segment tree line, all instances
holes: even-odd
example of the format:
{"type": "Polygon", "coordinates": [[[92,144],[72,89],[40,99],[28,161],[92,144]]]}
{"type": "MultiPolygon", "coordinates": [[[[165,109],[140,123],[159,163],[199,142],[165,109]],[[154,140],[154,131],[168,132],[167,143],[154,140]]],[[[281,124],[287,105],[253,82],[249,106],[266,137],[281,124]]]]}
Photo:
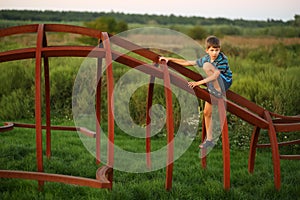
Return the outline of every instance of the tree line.
{"type": "Polygon", "coordinates": [[[122,12],[94,12],[64,11],[53,11],[47,10],[43,11],[31,10],[0,10],[0,20],[11,20],[34,21],[52,21],[56,22],[69,21],[92,21],[97,18],[107,16],[112,17],[119,21],[124,21],[127,23],[137,23],[142,24],[155,23],[163,25],[181,24],[204,25],[227,25],[245,27],[260,27],[283,26],[298,26],[300,23],[300,15],[295,14],[294,20],[290,20],[285,22],[281,20],[268,19],[267,21],[260,20],[229,19],[220,17],[216,18],[208,18],[196,16],[191,16],[189,17],[171,14],[171,15],[138,14],[126,14],[122,12]]]}

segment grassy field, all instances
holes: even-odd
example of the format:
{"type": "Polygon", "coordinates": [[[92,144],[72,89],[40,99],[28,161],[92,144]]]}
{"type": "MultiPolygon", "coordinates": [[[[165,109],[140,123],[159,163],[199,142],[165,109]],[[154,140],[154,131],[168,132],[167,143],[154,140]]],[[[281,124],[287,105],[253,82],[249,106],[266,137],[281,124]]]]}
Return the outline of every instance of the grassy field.
{"type": "MultiPolygon", "coordinates": [[[[239,148],[235,143],[248,143],[249,133],[244,121],[235,130],[229,130],[230,137],[236,139],[231,141],[231,188],[228,192],[223,190],[223,173],[221,144],[218,144],[208,156],[208,169],[201,169],[198,145],[200,141],[199,135],[186,152],[174,163],[173,180],[173,186],[171,192],[164,189],[166,168],[146,173],[131,173],[115,170],[114,176],[113,191],[49,182],[45,183],[43,192],[37,189],[37,181],[13,179],[0,179],[0,199],[118,199],[300,199],[300,161],[281,160],[281,172],[282,186],[280,191],[275,190],[273,179],[273,172],[271,154],[269,149],[258,150],[254,174],[249,174],[247,169],[248,159],[248,147],[239,148]]],[[[283,55],[277,59],[289,64],[282,67],[274,67],[275,57],[270,58],[264,55],[282,43],[288,47],[294,44],[300,45],[300,38],[251,37],[225,36],[222,40],[225,50],[232,53],[230,61],[235,75],[235,82],[232,89],[241,95],[252,98],[257,101],[259,105],[267,106],[261,103],[265,97],[272,109],[280,97],[288,97],[298,100],[296,95],[299,90],[297,78],[299,64],[297,51],[292,50],[288,51],[282,47],[283,55]],[[277,77],[288,80],[285,87],[278,84],[277,77]],[[249,95],[245,89],[245,85],[250,87],[249,95]],[[274,94],[278,95],[272,99],[268,98],[274,94]],[[245,55],[252,54],[251,60],[245,55]],[[263,48],[262,53],[254,54],[263,48]],[[243,56],[248,58],[241,57],[240,52],[244,52],[243,56]],[[271,63],[262,63],[264,60],[271,63]],[[255,59],[257,55],[262,55],[255,59]]],[[[54,131],[52,141],[52,155],[51,159],[44,158],[44,172],[95,178],[95,173],[98,167],[95,163],[95,158],[86,150],[77,133],[69,132],[54,131]]],[[[0,133],[0,169],[8,169],[30,171],[36,171],[35,130],[15,128],[12,132],[0,133]]],[[[31,34],[24,36],[12,36],[0,40],[1,48],[5,50],[35,46],[36,40],[36,34],[31,34]]],[[[48,33],[47,37],[49,45],[65,44],[70,45],[77,44],[78,34],[60,34],[48,33]]],[[[124,144],[123,148],[135,149],[139,152],[144,150],[145,144],[116,131],[116,144],[124,144]]],[[[78,64],[78,60],[64,59],[51,59],[51,64],[54,68],[67,70],[72,68],[74,63],[78,64]]],[[[5,110],[20,110],[8,99],[1,107],[1,115],[5,110]]],[[[30,67],[34,65],[33,61],[14,61],[14,66],[30,67]]],[[[8,75],[8,79],[2,78],[1,92],[10,88],[3,85],[13,78],[8,75]]],[[[154,144],[160,145],[166,143],[166,137],[156,137],[154,144]]],[[[296,105],[300,105],[295,101],[283,101],[285,105],[290,105],[291,109],[297,109],[296,105]]],[[[24,77],[21,72],[22,78],[15,78],[20,84],[24,77]]],[[[65,80],[63,76],[56,76],[56,80],[65,80]]],[[[239,122],[231,120],[231,127],[239,122]]],[[[4,74],[10,70],[2,70],[0,76],[4,74]]],[[[22,108],[27,104],[18,103],[22,108]]],[[[62,75],[59,70],[54,75],[62,75]]],[[[23,100],[25,95],[19,95],[23,100]]],[[[161,146],[153,146],[154,149],[161,146]]],[[[202,45],[204,41],[199,41],[202,45]]],[[[24,89],[24,94],[28,94],[24,89]]],[[[5,64],[3,68],[7,69],[5,64]]]]}
{"type": "MultiPolygon", "coordinates": [[[[282,186],[280,191],[275,190],[273,180],[273,175],[271,155],[268,149],[258,151],[254,174],[249,174],[247,170],[248,150],[231,149],[231,188],[228,192],[223,189],[223,173],[221,144],[217,145],[208,156],[208,167],[203,170],[200,164],[198,144],[200,140],[198,136],[187,151],[174,163],[173,180],[173,186],[171,191],[164,190],[165,178],[165,168],[156,171],[145,173],[131,173],[115,170],[113,187],[112,191],[104,189],[98,189],[58,183],[46,182],[43,191],[37,190],[37,181],[14,179],[0,179],[0,199],[113,199],[295,199],[299,198],[300,192],[300,168],[299,161],[288,161],[284,160],[281,162],[282,182],[282,186]]],[[[95,163],[95,159],[85,148],[76,132],[69,132],[53,131],[52,142],[52,156],[49,160],[44,157],[44,171],[50,173],[56,173],[95,178],[95,172],[98,167],[95,163]]],[[[36,171],[35,148],[35,131],[28,129],[16,129],[10,132],[1,133],[0,138],[0,169],[9,169],[31,171],[36,171]]],[[[132,142],[132,138],[128,136],[117,133],[116,142],[128,143],[132,142]]],[[[153,138],[159,142],[165,142],[166,138],[153,138]]],[[[136,142],[137,146],[144,148],[144,144],[136,142]]]]}

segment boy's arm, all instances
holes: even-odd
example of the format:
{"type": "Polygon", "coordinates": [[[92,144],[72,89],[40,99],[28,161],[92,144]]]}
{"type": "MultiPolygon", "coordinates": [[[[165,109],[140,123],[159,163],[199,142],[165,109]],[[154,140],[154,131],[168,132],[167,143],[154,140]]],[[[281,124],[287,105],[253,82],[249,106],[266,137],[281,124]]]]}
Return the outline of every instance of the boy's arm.
{"type": "Polygon", "coordinates": [[[208,83],[212,81],[217,80],[217,79],[220,75],[220,71],[217,69],[213,69],[213,71],[211,71],[212,73],[211,75],[199,81],[193,81],[188,83],[188,84],[191,88],[195,88],[193,87],[201,85],[208,83]]]}
{"type": "Polygon", "coordinates": [[[192,66],[196,65],[196,61],[191,61],[177,58],[165,57],[161,57],[160,56],[159,61],[165,60],[168,64],[169,61],[171,61],[180,65],[185,66],[192,66]]]}

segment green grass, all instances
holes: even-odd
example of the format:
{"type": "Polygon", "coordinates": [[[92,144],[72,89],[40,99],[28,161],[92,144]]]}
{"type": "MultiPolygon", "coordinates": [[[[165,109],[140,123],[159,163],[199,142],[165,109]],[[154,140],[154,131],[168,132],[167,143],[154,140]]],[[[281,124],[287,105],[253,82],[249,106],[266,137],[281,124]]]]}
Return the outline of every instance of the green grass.
{"type": "MultiPolygon", "coordinates": [[[[281,160],[281,170],[282,186],[280,192],[274,188],[271,154],[269,150],[259,150],[256,162],[254,174],[249,174],[247,170],[248,154],[248,150],[231,149],[231,188],[228,192],[223,189],[223,176],[222,153],[221,146],[218,144],[208,156],[208,164],[206,169],[202,169],[198,155],[198,148],[199,138],[197,138],[190,147],[174,164],[173,179],[173,183],[171,191],[166,191],[164,187],[165,181],[165,168],[153,172],[143,173],[131,173],[115,170],[114,173],[113,191],[51,182],[46,182],[43,191],[39,191],[37,185],[37,181],[16,179],[0,179],[0,199],[109,199],[297,199],[300,195],[300,168],[299,161],[293,161],[281,160]]],[[[59,173],[63,174],[95,178],[95,173],[98,167],[95,163],[95,158],[85,149],[76,132],[70,132],[52,131],[52,155],[51,159],[44,158],[44,171],[50,173],[59,173]]],[[[21,129],[15,128],[13,131],[0,133],[0,169],[7,169],[31,171],[36,171],[35,148],[35,131],[30,129],[21,129]]],[[[125,136],[121,137],[117,135],[116,142],[121,144],[144,145],[144,143],[125,136]]],[[[160,145],[167,140],[163,137],[157,138],[152,139],[160,145]]]]}

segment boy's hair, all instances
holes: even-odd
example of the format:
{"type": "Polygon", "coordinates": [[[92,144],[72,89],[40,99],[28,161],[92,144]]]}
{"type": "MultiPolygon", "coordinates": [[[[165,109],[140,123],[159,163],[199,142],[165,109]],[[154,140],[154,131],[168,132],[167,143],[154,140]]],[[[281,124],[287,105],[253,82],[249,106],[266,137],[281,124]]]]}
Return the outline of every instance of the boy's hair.
{"type": "Polygon", "coordinates": [[[206,42],[205,43],[206,49],[210,48],[211,47],[216,48],[220,48],[221,46],[219,39],[215,36],[210,36],[206,38],[206,42]]]}

